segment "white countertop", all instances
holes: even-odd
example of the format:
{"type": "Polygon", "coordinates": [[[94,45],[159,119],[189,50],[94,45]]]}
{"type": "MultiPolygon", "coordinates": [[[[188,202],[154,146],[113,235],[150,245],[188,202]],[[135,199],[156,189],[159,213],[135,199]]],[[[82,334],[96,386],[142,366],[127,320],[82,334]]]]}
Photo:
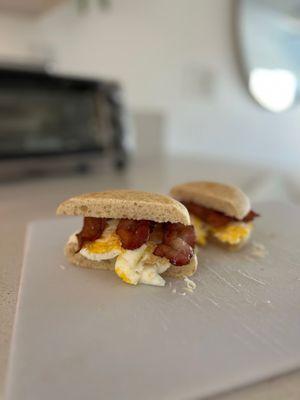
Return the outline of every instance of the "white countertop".
{"type": "MultiPolygon", "coordinates": [[[[66,176],[42,178],[16,182],[0,183],[0,232],[1,236],[0,247],[1,256],[0,269],[0,344],[0,394],[3,390],[8,354],[21,268],[24,237],[27,223],[31,220],[53,216],[57,205],[64,199],[82,192],[95,191],[107,188],[139,188],[143,190],[166,192],[173,184],[188,180],[203,179],[224,181],[239,185],[248,193],[253,200],[278,199],[289,201],[293,200],[285,190],[285,177],[269,169],[231,163],[226,163],[204,160],[173,159],[166,160],[150,159],[141,161],[137,160],[132,163],[126,172],[117,174],[107,166],[99,165],[94,172],[87,175],[66,176]]],[[[218,399],[270,399],[295,399],[300,397],[300,371],[295,371],[291,373],[248,388],[221,396],[218,399]]]]}

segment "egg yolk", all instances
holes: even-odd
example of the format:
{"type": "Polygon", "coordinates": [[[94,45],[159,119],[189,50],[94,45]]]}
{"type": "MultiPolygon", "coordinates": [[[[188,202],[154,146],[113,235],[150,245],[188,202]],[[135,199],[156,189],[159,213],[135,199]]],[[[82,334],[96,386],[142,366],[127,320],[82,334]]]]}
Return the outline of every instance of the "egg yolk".
{"type": "Polygon", "coordinates": [[[84,246],[89,252],[99,254],[106,253],[110,252],[114,250],[122,250],[121,242],[117,234],[113,233],[109,235],[109,236],[101,238],[93,242],[86,242],[84,246]]]}
{"type": "Polygon", "coordinates": [[[129,284],[135,285],[139,282],[138,281],[130,278],[127,273],[120,268],[116,267],[115,269],[115,273],[125,282],[129,284]]]}
{"type": "Polygon", "coordinates": [[[217,228],[210,226],[206,224],[199,218],[191,214],[191,221],[195,228],[196,240],[197,244],[202,246],[206,245],[207,241],[208,235],[212,235],[213,236],[222,242],[227,243],[234,245],[239,244],[242,240],[247,238],[250,234],[252,229],[252,223],[234,222],[222,227],[217,228]]]}
{"type": "Polygon", "coordinates": [[[210,230],[214,237],[223,242],[226,243],[233,245],[239,244],[242,240],[248,237],[251,232],[252,226],[252,224],[240,223],[234,223],[218,228],[211,228],[210,230]]]}
{"type": "Polygon", "coordinates": [[[206,245],[208,233],[208,228],[201,220],[201,219],[193,215],[191,215],[191,222],[194,227],[195,231],[197,245],[198,244],[202,246],[206,245]]]}

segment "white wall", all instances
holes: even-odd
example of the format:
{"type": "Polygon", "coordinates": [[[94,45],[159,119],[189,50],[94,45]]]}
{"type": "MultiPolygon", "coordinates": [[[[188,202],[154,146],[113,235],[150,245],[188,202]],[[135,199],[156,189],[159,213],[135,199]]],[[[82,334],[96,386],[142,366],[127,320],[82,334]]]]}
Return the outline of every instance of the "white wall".
{"type": "Polygon", "coordinates": [[[33,55],[32,43],[35,39],[35,35],[36,29],[32,18],[28,17],[14,15],[1,12],[0,15],[0,60],[10,61],[13,60],[21,61],[23,58],[27,59],[33,55]]]}
{"type": "Polygon", "coordinates": [[[79,14],[72,1],[56,9],[39,20],[36,27],[40,45],[54,54],[58,71],[92,75],[118,79],[123,83],[131,109],[163,112],[166,116],[166,147],[171,154],[207,154],[270,163],[280,168],[300,164],[300,111],[298,107],[284,114],[275,115],[261,109],[250,99],[242,83],[237,66],[232,37],[232,0],[112,0],[113,7],[110,11],[101,11],[95,6],[85,13],[79,14]]]}

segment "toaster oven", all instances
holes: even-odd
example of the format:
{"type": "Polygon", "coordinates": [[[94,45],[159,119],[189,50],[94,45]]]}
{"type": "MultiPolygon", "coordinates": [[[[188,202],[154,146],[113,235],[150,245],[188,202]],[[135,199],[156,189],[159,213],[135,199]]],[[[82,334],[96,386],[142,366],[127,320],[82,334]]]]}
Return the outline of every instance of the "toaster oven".
{"type": "Polygon", "coordinates": [[[89,160],[93,157],[98,158],[109,154],[116,168],[123,168],[126,163],[126,153],[124,145],[125,131],[123,121],[123,109],[121,99],[121,88],[114,82],[54,75],[41,70],[17,69],[4,67],[0,67],[0,165],[6,161],[56,159],[60,158],[76,160],[89,160]]]}

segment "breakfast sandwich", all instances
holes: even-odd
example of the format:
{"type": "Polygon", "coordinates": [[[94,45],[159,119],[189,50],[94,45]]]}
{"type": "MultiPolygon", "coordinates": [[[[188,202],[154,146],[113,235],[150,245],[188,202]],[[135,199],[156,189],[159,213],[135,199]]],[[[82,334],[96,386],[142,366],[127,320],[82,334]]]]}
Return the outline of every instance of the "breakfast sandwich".
{"type": "Polygon", "coordinates": [[[71,235],[65,247],[65,255],[71,263],[81,267],[94,268],[114,271],[124,282],[134,285],[140,283],[161,286],[165,286],[165,276],[180,278],[193,275],[197,268],[197,259],[194,253],[195,240],[196,240],[194,228],[190,222],[190,217],[186,208],[179,202],[170,197],[158,194],[132,190],[111,190],[100,192],[83,194],[69,199],[60,204],[57,210],[58,215],[83,215],[83,226],[81,230],[71,235]]]}
{"type": "Polygon", "coordinates": [[[251,210],[249,199],[243,191],[236,187],[219,183],[201,181],[181,184],[176,186],[171,189],[171,195],[182,203],[188,210],[190,214],[192,223],[194,226],[196,234],[196,244],[204,246],[209,238],[232,248],[240,248],[247,242],[251,235],[253,227],[253,220],[260,215],[251,210]]]}

